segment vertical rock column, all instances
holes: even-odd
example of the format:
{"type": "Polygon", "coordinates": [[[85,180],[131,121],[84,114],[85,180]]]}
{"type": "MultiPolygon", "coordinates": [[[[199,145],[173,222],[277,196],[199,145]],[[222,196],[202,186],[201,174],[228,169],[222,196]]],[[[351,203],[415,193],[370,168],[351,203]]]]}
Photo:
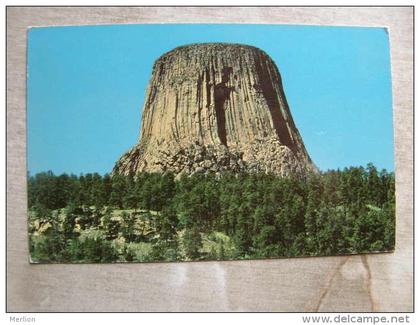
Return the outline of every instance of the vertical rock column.
{"type": "Polygon", "coordinates": [[[155,62],[143,109],[141,134],[138,143],[128,152],[121,157],[114,168],[114,172],[127,174],[144,171],[155,172],[173,171],[177,174],[212,171],[217,172],[228,170],[236,172],[270,172],[282,175],[305,174],[316,170],[307,152],[293,120],[283,91],[280,75],[276,66],[269,56],[257,48],[243,45],[219,43],[209,43],[179,47],[163,55],[155,62]]]}

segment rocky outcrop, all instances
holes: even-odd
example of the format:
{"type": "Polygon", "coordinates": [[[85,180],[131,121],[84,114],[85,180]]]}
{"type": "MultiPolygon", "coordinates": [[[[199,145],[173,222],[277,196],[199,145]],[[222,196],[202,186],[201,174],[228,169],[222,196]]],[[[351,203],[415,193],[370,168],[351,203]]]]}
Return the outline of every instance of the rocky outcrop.
{"type": "Polygon", "coordinates": [[[233,44],[209,43],[189,45],[177,48],[163,55],[155,62],[151,79],[149,83],[142,115],[142,126],[140,138],[137,144],[119,159],[114,168],[114,173],[130,174],[142,171],[157,172],[172,171],[177,174],[203,172],[218,172],[229,170],[235,172],[270,172],[281,175],[299,174],[303,175],[316,169],[309,156],[292,118],[282,87],[280,74],[275,64],[267,54],[255,47],[233,44]]]}

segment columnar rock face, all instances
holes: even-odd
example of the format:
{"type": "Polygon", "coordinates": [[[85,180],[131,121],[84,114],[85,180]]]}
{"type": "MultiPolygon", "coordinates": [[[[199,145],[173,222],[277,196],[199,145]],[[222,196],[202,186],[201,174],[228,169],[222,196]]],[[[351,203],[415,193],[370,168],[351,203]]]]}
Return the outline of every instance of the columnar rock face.
{"type": "Polygon", "coordinates": [[[292,174],[303,175],[316,170],[306,150],[291,115],[282,86],[279,72],[275,64],[267,54],[257,48],[243,45],[219,43],[207,43],[179,47],[161,56],[155,63],[147,91],[142,117],[142,126],[140,138],[137,144],[119,159],[114,168],[114,173],[160,172],[171,171],[177,174],[188,173],[233,171],[238,172],[262,172],[273,173],[285,176],[292,174]]]}

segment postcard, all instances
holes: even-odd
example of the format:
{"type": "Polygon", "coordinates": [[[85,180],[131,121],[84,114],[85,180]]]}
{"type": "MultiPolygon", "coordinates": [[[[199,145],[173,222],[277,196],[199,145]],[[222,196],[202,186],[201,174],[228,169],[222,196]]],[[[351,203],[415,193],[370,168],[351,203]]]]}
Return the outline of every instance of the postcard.
{"type": "Polygon", "coordinates": [[[28,229],[30,261],[34,263],[85,263],[238,260],[368,253],[393,251],[395,243],[395,188],[390,53],[388,34],[386,28],[247,24],[144,24],[124,25],[41,27],[28,29],[27,103],[28,229]]]}

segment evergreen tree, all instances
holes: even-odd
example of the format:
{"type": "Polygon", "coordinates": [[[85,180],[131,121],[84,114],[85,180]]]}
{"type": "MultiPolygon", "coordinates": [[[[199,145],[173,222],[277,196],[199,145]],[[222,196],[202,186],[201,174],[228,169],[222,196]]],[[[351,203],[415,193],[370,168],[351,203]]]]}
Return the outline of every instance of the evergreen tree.
{"type": "Polygon", "coordinates": [[[124,237],[127,242],[131,242],[135,240],[135,230],[134,228],[136,220],[135,215],[124,211],[121,215],[122,223],[121,227],[121,231],[122,237],[124,237]]]}
{"type": "Polygon", "coordinates": [[[200,250],[202,246],[201,237],[201,235],[197,227],[193,227],[191,228],[187,228],[183,236],[183,244],[186,256],[190,259],[195,260],[193,259],[198,259],[201,255],[200,250]]]}
{"type": "Polygon", "coordinates": [[[341,170],[332,170],[303,178],[258,174],[233,174],[228,172],[217,175],[208,174],[184,175],[175,181],[173,173],[140,173],[136,175],[100,175],[96,173],[77,176],[64,174],[56,176],[51,171],[28,176],[28,192],[30,247],[32,258],[45,261],[70,261],[163,260],[215,258],[220,259],[236,257],[241,258],[287,256],[316,255],[392,250],[395,245],[395,175],[384,170],[380,172],[370,163],[366,168],[352,167],[341,170]]]}
{"type": "Polygon", "coordinates": [[[123,209],[124,197],[125,199],[126,191],[126,183],[124,175],[116,174],[112,176],[112,187],[110,195],[109,204],[120,209],[123,209]]]}
{"type": "Polygon", "coordinates": [[[99,211],[103,208],[106,203],[105,190],[102,178],[99,174],[95,173],[92,175],[91,192],[91,201],[95,208],[99,211]]]}

